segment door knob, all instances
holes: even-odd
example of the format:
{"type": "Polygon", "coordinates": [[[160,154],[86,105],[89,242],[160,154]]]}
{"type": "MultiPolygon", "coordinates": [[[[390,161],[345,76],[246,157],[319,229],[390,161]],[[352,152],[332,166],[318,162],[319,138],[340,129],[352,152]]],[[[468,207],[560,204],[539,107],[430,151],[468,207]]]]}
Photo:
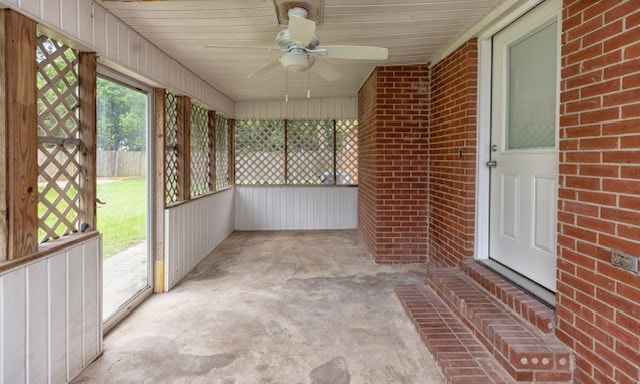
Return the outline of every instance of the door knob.
{"type": "Polygon", "coordinates": [[[487,167],[494,168],[497,166],[497,161],[495,160],[489,160],[491,161],[487,161],[486,164],[487,167]]]}

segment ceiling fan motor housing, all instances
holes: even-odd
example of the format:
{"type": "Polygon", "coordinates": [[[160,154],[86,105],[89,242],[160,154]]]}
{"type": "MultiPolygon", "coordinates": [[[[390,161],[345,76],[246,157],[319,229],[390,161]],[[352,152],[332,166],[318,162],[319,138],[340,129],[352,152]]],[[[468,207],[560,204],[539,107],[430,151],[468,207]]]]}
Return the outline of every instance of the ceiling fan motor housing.
{"type": "MultiPolygon", "coordinates": [[[[289,49],[297,47],[295,43],[290,39],[289,29],[284,30],[279,32],[276,36],[275,40],[278,46],[285,50],[289,50],[289,49]]],[[[313,50],[320,44],[318,34],[314,34],[311,42],[304,48],[313,50]]]]}

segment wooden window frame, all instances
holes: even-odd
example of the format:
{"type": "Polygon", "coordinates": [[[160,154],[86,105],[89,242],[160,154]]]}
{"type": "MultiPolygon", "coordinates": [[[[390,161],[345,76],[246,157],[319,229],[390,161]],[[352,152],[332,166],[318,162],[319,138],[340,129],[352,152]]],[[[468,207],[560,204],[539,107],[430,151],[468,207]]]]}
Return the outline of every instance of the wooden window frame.
{"type": "Polygon", "coordinates": [[[0,14],[0,92],[4,92],[3,101],[0,105],[0,159],[6,160],[0,172],[0,271],[16,267],[97,235],[95,228],[95,141],[96,107],[95,102],[97,62],[95,53],[81,51],[79,66],[79,113],[81,177],[80,204],[80,221],[88,223],[87,232],[72,234],[38,245],[38,130],[36,78],[37,74],[36,49],[37,41],[37,23],[11,9],[1,9],[0,14]]]}
{"type": "MultiPolygon", "coordinates": [[[[191,195],[191,148],[190,144],[191,134],[191,107],[192,99],[187,96],[176,95],[177,103],[176,109],[177,113],[176,123],[177,129],[177,200],[169,203],[166,202],[166,168],[163,172],[161,179],[163,183],[162,188],[163,194],[162,205],[163,209],[177,207],[190,201],[199,199],[229,188],[235,180],[234,173],[233,134],[236,120],[227,119],[227,131],[228,137],[227,146],[227,161],[229,162],[227,174],[228,186],[223,188],[217,189],[216,154],[217,143],[216,136],[216,119],[220,114],[215,110],[207,109],[208,117],[208,132],[210,145],[208,182],[211,184],[208,192],[195,196],[191,195]]],[[[165,134],[166,98],[161,103],[156,101],[156,120],[157,129],[162,123],[163,141],[157,142],[161,152],[156,160],[165,164],[166,158],[167,144],[164,138],[165,134]]],[[[167,90],[158,89],[156,96],[157,101],[162,97],[166,97],[167,90]]]]}

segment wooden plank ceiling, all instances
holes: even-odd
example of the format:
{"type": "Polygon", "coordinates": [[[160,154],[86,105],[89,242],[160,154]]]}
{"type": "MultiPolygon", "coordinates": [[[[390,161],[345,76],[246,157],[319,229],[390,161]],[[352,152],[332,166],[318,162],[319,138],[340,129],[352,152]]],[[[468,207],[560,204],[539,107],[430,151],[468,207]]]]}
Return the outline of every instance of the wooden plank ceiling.
{"type": "MultiPolygon", "coordinates": [[[[235,101],[265,100],[278,100],[284,98],[285,70],[279,66],[263,76],[247,79],[247,75],[259,67],[277,58],[278,53],[212,49],[203,47],[207,44],[276,47],[274,39],[276,34],[285,27],[279,25],[273,0],[164,0],[160,1],[102,1],[103,6],[170,55],[181,62],[212,85],[235,101]]],[[[369,45],[389,48],[389,59],[385,62],[325,59],[342,73],[342,78],[334,82],[326,82],[313,73],[289,73],[289,99],[305,98],[308,80],[313,98],[352,97],[375,65],[424,64],[440,50],[445,47],[497,4],[500,0],[323,0],[321,23],[316,27],[321,45],[369,45]]]]}

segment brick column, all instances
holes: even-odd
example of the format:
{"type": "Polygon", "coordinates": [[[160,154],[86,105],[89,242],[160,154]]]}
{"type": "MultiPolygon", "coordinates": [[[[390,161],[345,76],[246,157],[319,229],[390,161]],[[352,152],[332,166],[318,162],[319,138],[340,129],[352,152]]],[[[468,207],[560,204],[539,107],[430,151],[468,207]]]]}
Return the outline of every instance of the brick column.
{"type": "Polygon", "coordinates": [[[359,126],[358,130],[359,158],[359,227],[362,239],[378,263],[405,263],[426,261],[427,251],[427,199],[428,135],[429,71],[427,66],[378,67],[359,91],[359,126]]]}

